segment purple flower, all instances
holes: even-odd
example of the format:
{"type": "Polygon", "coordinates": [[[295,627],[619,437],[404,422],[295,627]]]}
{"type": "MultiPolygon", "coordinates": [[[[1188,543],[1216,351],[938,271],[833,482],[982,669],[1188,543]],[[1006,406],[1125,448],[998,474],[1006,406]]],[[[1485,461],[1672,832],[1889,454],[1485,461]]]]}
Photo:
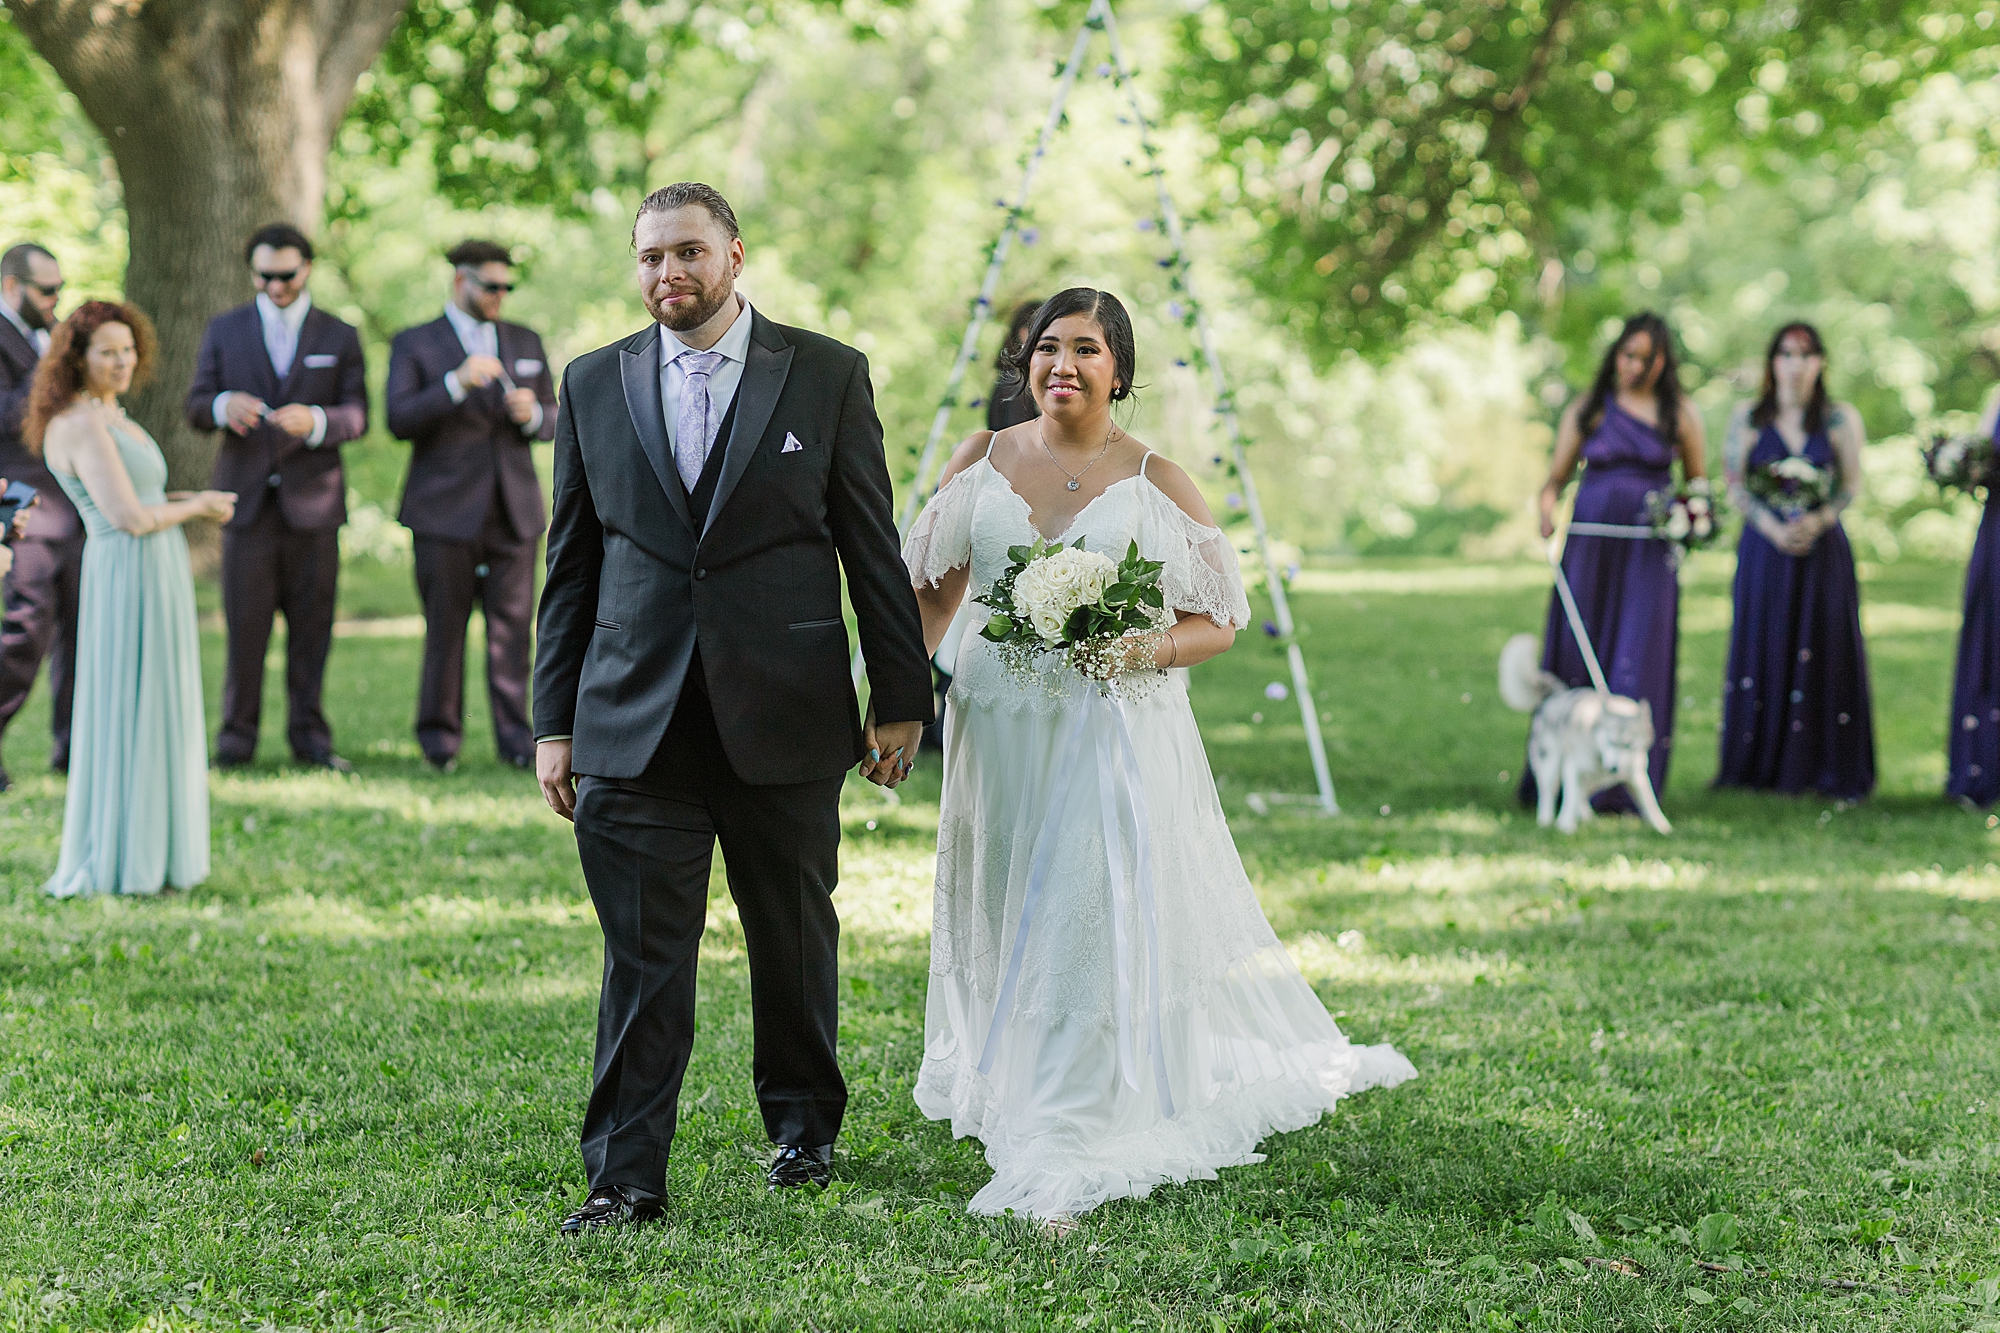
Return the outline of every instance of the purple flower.
{"type": "Polygon", "coordinates": [[[1153,218],[1143,218],[1138,221],[1136,225],[1139,230],[1143,232],[1149,232],[1153,230],[1156,224],[1153,218]]]}
{"type": "Polygon", "coordinates": [[[1288,687],[1284,683],[1277,681],[1272,681],[1264,687],[1264,695],[1267,699],[1275,702],[1287,699],[1289,695],[1288,687]]]}
{"type": "Polygon", "coordinates": [[[1262,621],[1261,627],[1266,636],[1273,638],[1279,637],[1280,633],[1278,626],[1273,622],[1269,620],[1262,621]]]}
{"type": "Polygon", "coordinates": [[[1039,235],[1038,229],[1033,228],[1029,228],[1021,231],[1021,238],[1024,245],[1031,246],[1037,242],[1039,235]]]}
{"type": "Polygon", "coordinates": [[[1234,492],[1230,492],[1225,498],[1225,502],[1229,508],[1234,509],[1241,508],[1244,502],[1240,493],[1234,492]]]}

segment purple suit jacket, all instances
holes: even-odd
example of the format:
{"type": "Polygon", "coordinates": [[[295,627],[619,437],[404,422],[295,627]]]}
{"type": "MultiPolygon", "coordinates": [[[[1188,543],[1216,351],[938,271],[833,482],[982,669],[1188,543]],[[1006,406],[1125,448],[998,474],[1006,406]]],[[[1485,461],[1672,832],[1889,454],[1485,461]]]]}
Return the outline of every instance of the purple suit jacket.
{"type": "Polygon", "coordinates": [[[0,477],[10,482],[23,482],[38,489],[40,502],[31,512],[26,538],[55,542],[78,536],[83,532],[79,515],[37,451],[30,450],[21,436],[33,376],[40,357],[34,346],[6,319],[0,316],[0,477]]]}
{"type": "Polygon", "coordinates": [[[253,302],[217,316],[207,326],[185,409],[187,420],[197,431],[223,430],[212,479],[213,487],[238,493],[236,511],[228,526],[245,527],[255,521],[267,500],[275,495],[285,524],[296,531],[338,527],[346,521],[344,476],[339,446],[366,432],[368,414],[363,355],[357,330],[315,305],[306,315],[290,370],[280,381],[266,350],[258,310],[253,302]],[[213,398],[225,391],[249,392],[274,408],[289,404],[320,406],[328,425],[323,442],[315,448],[266,421],[240,437],[213,419],[213,398]]]}
{"type": "Polygon", "coordinates": [[[504,387],[497,382],[469,392],[463,402],[453,403],[443,378],[465,360],[467,353],[449,319],[443,317],[400,332],[393,340],[384,402],[390,433],[413,443],[412,455],[398,518],[416,535],[462,541],[478,538],[497,486],[516,537],[529,542],[546,529],[546,510],[530,447],[534,439],[553,439],[557,412],[553,380],[539,335],[520,325],[496,321],[499,358],[517,387],[533,389],[544,411],[537,436],[529,437],[505,414],[504,387]]]}

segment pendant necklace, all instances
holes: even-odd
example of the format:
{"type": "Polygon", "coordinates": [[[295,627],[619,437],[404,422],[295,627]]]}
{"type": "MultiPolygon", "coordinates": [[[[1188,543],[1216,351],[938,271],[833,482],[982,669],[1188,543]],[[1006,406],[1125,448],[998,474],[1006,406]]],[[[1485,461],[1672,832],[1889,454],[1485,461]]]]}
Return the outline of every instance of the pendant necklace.
{"type": "Polygon", "coordinates": [[[1037,424],[1038,439],[1051,462],[1067,477],[1066,488],[1070,493],[1080,490],[1080,478],[1099,462],[1108,451],[1115,425],[1108,425],[1104,443],[1099,452],[1081,471],[1071,474],[1056,458],[1048,444],[1040,420],[1037,424]]]}

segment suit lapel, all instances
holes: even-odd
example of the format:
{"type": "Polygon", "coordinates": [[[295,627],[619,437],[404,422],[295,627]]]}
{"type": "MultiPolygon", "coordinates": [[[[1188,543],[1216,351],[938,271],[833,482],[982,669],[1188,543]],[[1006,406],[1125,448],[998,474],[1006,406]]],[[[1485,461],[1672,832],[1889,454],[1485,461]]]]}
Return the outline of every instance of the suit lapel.
{"type": "Polygon", "coordinates": [[[756,452],[783,389],[795,350],[753,307],[751,336],[736,399],[736,418],[727,446],[714,497],[702,528],[704,536],[723,509],[756,452]]]}
{"type": "Polygon", "coordinates": [[[0,354],[13,366],[16,377],[24,379],[30,375],[39,361],[39,354],[34,344],[21,333],[10,320],[0,316],[0,354]]]}
{"type": "Polygon", "coordinates": [[[671,459],[665,426],[660,376],[658,325],[630,338],[620,352],[620,367],[625,399],[639,443],[673,509],[692,532],[697,529],[690,512],[686,490],[671,459]]]}

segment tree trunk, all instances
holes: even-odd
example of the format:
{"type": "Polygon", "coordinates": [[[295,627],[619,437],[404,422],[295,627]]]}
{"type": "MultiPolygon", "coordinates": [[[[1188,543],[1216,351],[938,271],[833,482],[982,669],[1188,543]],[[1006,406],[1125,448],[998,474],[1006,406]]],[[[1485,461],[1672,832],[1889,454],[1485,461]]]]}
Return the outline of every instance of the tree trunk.
{"type": "Polygon", "coordinates": [[[74,95],[110,146],[121,176],[130,238],[126,296],[157,323],[161,353],[153,383],[133,395],[131,411],[161,442],[175,488],[205,486],[216,442],[185,427],[182,408],[207,320],[254,295],[243,260],[244,239],[260,224],[287,220],[312,235],[321,221],[326,157],[357,80],[383,47],[408,0],[6,0],[14,21],[74,95]]]}

